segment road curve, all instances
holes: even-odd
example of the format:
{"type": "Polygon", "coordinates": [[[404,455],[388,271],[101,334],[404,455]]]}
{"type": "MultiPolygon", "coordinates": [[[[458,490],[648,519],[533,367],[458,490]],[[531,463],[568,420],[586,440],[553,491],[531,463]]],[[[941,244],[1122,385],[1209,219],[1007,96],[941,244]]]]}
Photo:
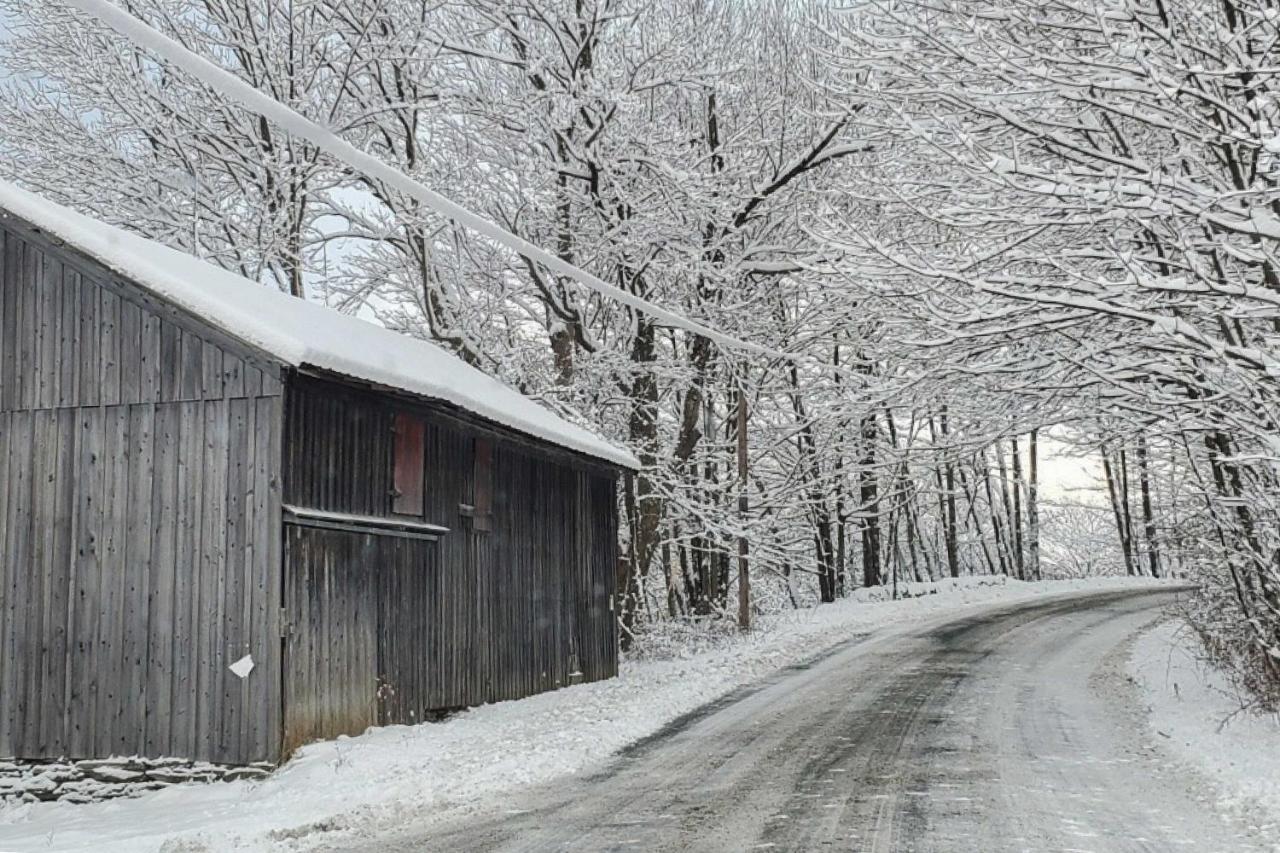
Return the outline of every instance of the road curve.
{"type": "Polygon", "coordinates": [[[419,831],[408,825],[395,834],[365,839],[348,850],[409,851],[737,851],[741,850],[966,851],[1248,851],[1262,848],[1262,841],[1214,814],[1201,782],[1166,759],[1150,743],[1122,662],[1131,636],[1158,617],[1171,592],[1092,594],[1005,609],[846,647],[805,667],[793,667],[766,683],[627,751],[596,775],[541,786],[509,800],[504,811],[419,831]]]}

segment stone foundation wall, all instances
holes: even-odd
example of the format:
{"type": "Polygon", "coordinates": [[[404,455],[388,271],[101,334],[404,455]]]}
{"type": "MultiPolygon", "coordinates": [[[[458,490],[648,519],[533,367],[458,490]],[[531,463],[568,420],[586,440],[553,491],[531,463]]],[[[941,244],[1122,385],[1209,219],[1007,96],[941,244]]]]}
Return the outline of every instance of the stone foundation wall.
{"type": "Polygon", "coordinates": [[[59,800],[75,803],[84,803],[139,795],[148,791],[179,784],[265,778],[274,768],[270,763],[262,763],[246,766],[227,766],[172,758],[150,759],[134,757],[55,762],[35,762],[0,760],[0,801],[30,802],[59,800]]]}

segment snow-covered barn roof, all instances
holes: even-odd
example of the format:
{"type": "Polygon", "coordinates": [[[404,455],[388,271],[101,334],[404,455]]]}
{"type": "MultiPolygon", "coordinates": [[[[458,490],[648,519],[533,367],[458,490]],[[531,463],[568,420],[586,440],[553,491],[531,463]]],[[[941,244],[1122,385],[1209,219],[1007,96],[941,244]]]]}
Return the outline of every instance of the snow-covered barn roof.
{"type": "Polygon", "coordinates": [[[527,435],[628,469],[640,467],[633,454],[554,414],[531,399],[428,342],[408,336],[267,287],[160,244],[107,225],[0,180],[0,215],[5,211],[56,238],[130,280],[236,338],[292,367],[320,369],[452,404],[485,419],[527,435]]]}

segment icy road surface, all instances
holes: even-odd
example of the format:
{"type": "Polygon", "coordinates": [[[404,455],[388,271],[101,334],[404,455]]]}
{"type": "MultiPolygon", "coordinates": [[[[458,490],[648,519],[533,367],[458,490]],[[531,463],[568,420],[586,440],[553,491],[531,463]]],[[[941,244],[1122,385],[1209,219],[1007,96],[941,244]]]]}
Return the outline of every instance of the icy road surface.
{"type": "Polygon", "coordinates": [[[1173,597],[1165,591],[1096,594],[1031,606],[1012,607],[886,639],[848,644],[812,665],[786,670],[760,687],[736,694],[627,751],[599,774],[535,789],[506,803],[505,810],[419,833],[406,826],[398,835],[369,838],[350,850],[672,851],[789,850],[922,851],[1234,851],[1263,849],[1262,842],[1214,813],[1202,782],[1147,743],[1134,687],[1123,673],[1127,644],[1173,597]]]}

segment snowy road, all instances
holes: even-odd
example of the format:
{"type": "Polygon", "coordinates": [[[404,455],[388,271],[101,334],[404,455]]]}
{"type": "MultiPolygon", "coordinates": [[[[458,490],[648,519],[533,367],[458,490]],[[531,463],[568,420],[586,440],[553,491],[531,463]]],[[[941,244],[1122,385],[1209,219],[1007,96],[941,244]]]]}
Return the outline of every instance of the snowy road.
{"type": "Polygon", "coordinates": [[[849,644],[808,667],[787,669],[756,690],[742,692],[628,751],[597,775],[538,788],[508,802],[505,810],[420,832],[405,826],[398,835],[369,838],[346,850],[598,850],[1121,851],[1229,851],[1261,849],[1245,830],[1216,817],[1201,783],[1147,745],[1133,687],[1122,671],[1127,642],[1172,599],[1169,593],[1102,593],[1000,610],[878,640],[849,644]]]}

